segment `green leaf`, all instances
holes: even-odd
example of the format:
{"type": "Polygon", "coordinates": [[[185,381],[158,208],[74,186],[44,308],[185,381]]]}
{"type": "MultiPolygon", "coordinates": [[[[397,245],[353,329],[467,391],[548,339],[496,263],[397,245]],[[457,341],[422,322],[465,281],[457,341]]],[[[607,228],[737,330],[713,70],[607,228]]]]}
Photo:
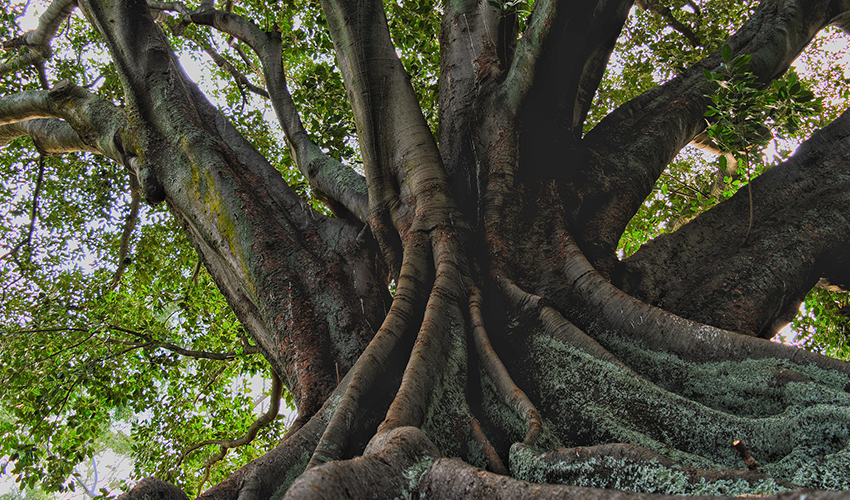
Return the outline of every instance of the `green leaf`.
{"type": "Polygon", "coordinates": [[[723,44],[721,52],[723,61],[727,62],[731,61],[732,57],[732,49],[730,45],[728,44],[723,44]]]}

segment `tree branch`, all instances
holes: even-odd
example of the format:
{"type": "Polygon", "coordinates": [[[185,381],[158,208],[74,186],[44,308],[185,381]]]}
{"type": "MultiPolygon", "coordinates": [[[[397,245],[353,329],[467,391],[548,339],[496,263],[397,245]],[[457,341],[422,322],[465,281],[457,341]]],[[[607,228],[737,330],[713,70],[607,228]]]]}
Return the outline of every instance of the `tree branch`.
{"type": "Polygon", "coordinates": [[[290,144],[296,164],[301,172],[315,188],[339,203],[364,223],[368,218],[366,186],[365,180],[350,168],[343,165],[324,153],[309,137],[305,130],[287,87],[281,56],[281,42],[279,33],[267,33],[251,22],[235,14],[203,7],[193,12],[180,2],[157,2],[149,1],[150,8],[180,12],[187,20],[198,24],[210,26],[232,36],[248,45],[259,57],[263,65],[263,73],[269,96],[278,119],[290,144]]]}
{"type": "Polygon", "coordinates": [[[499,31],[499,12],[483,0],[469,0],[444,4],[445,13],[441,28],[440,41],[439,103],[438,132],[440,148],[456,199],[469,220],[477,220],[476,201],[480,198],[481,181],[476,174],[476,133],[478,129],[476,105],[482,94],[491,89],[506,70],[497,53],[497,42],[494,38],[499,31]]]}
{"type": "Polygon", "coordinates": [[[223,459],[228,450],[246,445],[253,441],[260,430],[270,424],[277,416],[279,412],[283,386],[282,382],[272,369],[272,385],[270,393],[270,405],[268,410],[250,425],[245,434],[240,437],[234,439],[228,440],[219,439],[207,440],[192,446],[183,452],[175,466],[178,467],[189,454],[205,446],[214,445],[220,445],[220,451],[211,457],[205,465],[205,475],[201,485],[206,482],[211,468],[215,463],[223,459]]]}
{"type": "Polygon", "coordinates": [[[138,219],[141,202],[141,196],[140,187],[137,176],[130,174],[129,179],[131,200],[130,205],[130,210],[124,225],[119,247],[118,266],[114,274],[110,285],[110,289],[114,289],[120,282],[122,276],[128,265],[130,240],[138,219]]]}
{"type": "Polygon", "coordinates": [[[47,154],[57,154],[81,151],[96,153],[101,153],[97,148],[85,143],[78,133],[67,122],[57,119],[33,119],[0,125],[0,147],[19,137],[28,136],[32,138],[37,149],[47,154]]]}
{"type": "MultiPolygon", "coordinates": [[[[200,38],[185,37],[199,46],[213,61],[218,67],[226,71],[234,80],[240,89],[244,88],[262,97],[266,98],[270,97],[266,90],[255,85],[230,62],[213,48],[209,41],[200,38]]],[[[171,31],[175,36],[180,36],[184,30],[182,24],[175,24],[170,25],[171,31]]],[[[184,19],[190,19],[190,16],[183,16],[184,19]]]]}
{"type": "Polygon", "coordinates": [[[24,55],[13,59],[10,63],[0,64],[0,75],[12,72],[24,67],[40,63],[51,57],[52,53],[50,43],[57,33],[63,21],[68,18],[76,7],[76,0],[54,0],[39,19],[39,24],[37,28],[10,40],[3,42],[2,48],[8,50],[26,46],[29,50],[24,55]]]}
{"type": "Polygon", "coordinates": [[[401,262],[399,235],[403,238],[408,231],[429,228],[446,223],[448,214],[458,212],[452,197],[449,179],[434,140],[409,79],[397,55],[389,33],[383,5],[380,1],[357,2],[349,0],[327,0],[322,3],[334,43],[339,64],[352,104],[366,173],[369,195],[370,227],[381,248],[392,273],[396,273],[401,262]]]}
{"type": "Polygon", "coordinates": [[[680,21],[674,16],[672,10],[668,7],[660,3],[659,0],[636,0],[636,4],[643,9],[652,12],[660,17],[671,27],[683,35],[688,42],[694,47],[701,47],[701,42],[698,37],[691,28],[680,21]]]}
{"type": "MultiPolygon", "coordinates": [[[[222,361],[228,361],[237,357],[237,353],[218,353],[186,349],[172,343],[168,342],[157,341],[148,335],[134,330],[110,324],[107,328],[129,334],[138,338],[144,341],[144,345],[153,348],[162,348],[184,356],[191,357],[197,359],[206,359],[222,361]]],[[[143,345],[134,342],[130,343],[119,341],[115,341],[127,345],[136,346],[143,345]]]]}
{"type": "MultiPolygon", "coordinates": [[[[147,3],[80,0],[80,5],[95,29],[102,34],[124,85],[127,106],[134,115],[134,149],[144,153],[143,167],[160,188],[161,200],[166,199],[216,283],[241,322],[292,393],[304,420],[317,411],[336,385],[336,366],[344,374],[354,363],[374,333],[370,324],[379,324],[385,313],[387,290],[375,268],[375,253],[360,236],[363,224],[329,218],[315,212],[286,183],[283,177],[188,80],[160,28],[153,23],[147,3]],[[344,337],[345,349],[332,349],[333,342],[344,337]],[[355,308],[351,303],[354,298],[363,300],[364,306],[355,308]]],[[[246,26],[231,15],[210,15],[210,23],[221,17],[234,21],[233,30],[246,26]]]]}
{"type": "MultiPolygon", "coordinates": [[[[510,97],[510,105],[527,118],[537,134],[555,126],[561,143],[566,138],[579,139],[583,133],[582,126],[618,36],[626,20],[633,0],[602,0],[584,3],[578,8],[559,0],[548,0],[535,3],[530,24],[519,44],[516,58],[510,70],[506,84],[510,97]]],[[[539,140],[540,147],[547,147],[549,141],[539,140]]]]}
{"type": "Polygon", "coordinates": [[[747,245],[741,245],[748,223],[749,200],[747,190],[739,190],[736,195],[712,208],[673,233],[660,236],[644,246],[624,262],[619,287],[640,299],[690,319],[745,334],[770,338],[795,315],[806,293],[817,283],[818,279],[834,270],[846,269],[846,265],[835,264],[845,258],[850,237],[844,207],[850,207],[850,181],[846,172],[846,156],[850,150],[850,111],[845,111],[840,117],[806,141],[789,160],[768,170],[750,183],[755,217],[752,232],[747,245]]]}
{"type": "MultiPolygon", "coordinates": [[[[703,75],[704,69],[716,70],[722,62],[720,54],[716,52],[674,79],[641,95],[619,107],[588,133],[583,142],[588,151],[586,159],[593,167],[583,169],[581,178],[575,180],[563,199],[568,200],[576,193],[582,193],[582,206],[570,201],[569,209],[581,245],[593,262],[601,255],[612,255],[625,226],[651,191],[660,174],[673,157],[705,127],[704,114],[711,85],[703,75]]],[[[840,13],[832,10],[835,3],[827,0],[802,0],[798,2],[764,1],[755,14],[729,41],[734,57],[740,54],[752,54],[750,69],[763,83],[779,77],[816,33],[840,13]]]]}
{"type": "Polygon", "coordinates": [[[48,152],[66,152],[70,150],[80,150],[98,152],[129,168],[124,151],[122,135],[126,126],[126,119],[122,111],[111,103],[67,81],[62,81],[48,91],[25,91],[0,98],[0,138],[21,135],[24,130],[32,133],[35,140],[43,142],[48,152]],[[62,125],[55,120],[34,120],[44,118],[62,119],[66,125],[62,125]]]}

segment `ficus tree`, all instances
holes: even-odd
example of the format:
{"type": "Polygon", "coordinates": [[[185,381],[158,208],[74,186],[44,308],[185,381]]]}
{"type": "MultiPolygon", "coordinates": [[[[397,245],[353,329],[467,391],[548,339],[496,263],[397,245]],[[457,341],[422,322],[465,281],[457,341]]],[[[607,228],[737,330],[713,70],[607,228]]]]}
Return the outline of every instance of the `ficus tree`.
{"type": "Polygon", "coordinates": [[[850,487],[850,364],[768,339],[791,320],[816,283],[837,293],[847,285],[850,118],[843,110],[815,121],[815,94],[784,74],[824,27],[848,25],[850,3],[834,0],[765,0],[759,3],[623,1],[584,2],[459,0],[446,3],[330,0],[286,3],[53,0],[32,32],[15,33],[16,9],[6,12],[0,138],[6,146],[4,192],[12,209],[4,218],[4,386],[3,448],[20,477],[60,490],[120,411],[141,415],[135,453],[162,466],[128,492],[126,498],[185,498],[184,489],[205,499],[316,498],[644,498],[683,494],[764,494],[784,498],[841,498],[850,487]],[[761,111],[768,127],[795,119],[794,132],[811,134],[794,153],[769,169],[751,170],[748,190],[713,197],[698,183],[672,182],[699,161],[676,155],[706,129],[746,149],[747,133],[723,133],[724,103],[744,102],[746,113],[761,111]],[[271,407],[288,394],[298,412],[289,430],[259,430],[240,384],[266,369],[272,374],[271,407]],[[238,469],[194,478],[170,476],[178,465],[203,468],[200,445],[227,449],[250,441],[252,460],[238,469]],[[185,73],[176,54],[205,52],[224,81],[205,94],[185,73]],[[663,198],[680,219],[649,231],[647,208],[663,198]]]}

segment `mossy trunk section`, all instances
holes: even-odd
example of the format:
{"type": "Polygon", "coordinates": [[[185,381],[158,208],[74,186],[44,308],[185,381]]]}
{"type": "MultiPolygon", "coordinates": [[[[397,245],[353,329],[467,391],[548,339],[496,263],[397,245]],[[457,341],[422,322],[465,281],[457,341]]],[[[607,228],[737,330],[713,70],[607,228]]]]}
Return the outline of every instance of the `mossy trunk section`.
{"type": "Polygon", "coordinates": [[[374,331],[370,324],[380,324],[390,299],[379,279],[378,265],[367,234],[360,227],[319,214],[295,194],[278,173],[201,94],[180,69],[162,32],[153,22],[144,2],[82,2],[80,7],[103,36],[120,71],[128,101],[140,169],[150,173],[147,182],[157,183],[172,212],[181,221],[188,235],[239,318],[297,400],[301,417],[305,420],[316,411],[364,349],[374,331]]]}

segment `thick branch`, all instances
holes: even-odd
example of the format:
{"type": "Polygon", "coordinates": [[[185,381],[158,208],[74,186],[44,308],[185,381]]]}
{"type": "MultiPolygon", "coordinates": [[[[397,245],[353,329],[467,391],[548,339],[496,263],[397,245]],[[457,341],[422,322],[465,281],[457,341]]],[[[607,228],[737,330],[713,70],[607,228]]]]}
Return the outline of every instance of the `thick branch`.
{"type": "Polygon", "coordinates": [[[445,220],[446,211],[454,210],[448,179],[435,143],[405,71],[392,44],[382,3],[378,1],[358,2],[347,0],[325,0],[323,5],[348,93],[352,98],[352,105],[361,146],[369,193],[370,224],[393,268],[399,264],[397,235],[388,228],[400,228],[403,234],[413,222],[414,212],[422,216],[418,222],[426,227],[445,220]]]}
{"type": "MultiPolygon", "coordinates": [[[[596,2],[586,2],[579,8],[553,0],[536,3],[529,28],[519,43],[518,56],[511,69],[507,82],[512,98],[512,103],[535,128],[535,136],[539,136],[539,132],[556,127],[551,138],[536,140],[530,147],[550,147],[552,137],[562,142],[568,138],[577,139],[582,135],[582,126],[618,36],[626,20],[632,0],[603,0],[596,2]]],[[[550,159],[557,156],[541,154],[539,158],[550,159]]]]}
{"type": "Polygon", "coordinates": [[[101,153],[97,148],[85,143],[78,133],[74,130],[72,126],[63,120],[41,118],[43,119],[33,119],[0,125],[0,147],[19,137],[28,136],[32,138],[38,150],[48,154],[57,154],[84,151],[96,153],[101,153]]]}
{"type": "Polygon", "coordinates": [[[349,370],[374,333],[371,324],[379,324],[385,314],[386,289],[377,270],[374,255],[358,225],[318,215],[296,195],[275,169],[198,90],[183,74],[161,31],[156,27],[144,2],[116,2],[108,5],[88,0],[80,5],[105,39],[124,84],[128,105],[134,112],[135,146],[147,178],[160,185],[161,193],[184,228],[218,286],[257,345],[295,397],[303,420],[315,412],[337,384],[337,374],[349,370]]]}
{"type": "Polygon", "coordinates": [[[5,126],[0,133],[7,136],[17,134],[24,130],[30,131],[38,141],[44,141],[46,147],[50,148],[50,152],[66,152],[70,149],[99,152],[120,163],[126,164],[121,136],[126,125],[126,120],[122,111],[111,103],[83,89],[68,82],[61,82],[49,91],[25,91],[0,98],[0,126],[5,126]],[[60,123],[56,120],[34,120],[39,118],[57,118],[65,121],[60,123]],[[76,136],[69,128],[76,132],[76,136]]]}
{"type": "Polygon", "coordinates": [[[192,446],[183,452],[178,463],[182,462],[185,457],[196,450],[209,445],[216,445],[220,446],[220,452],[215,455],[207,462],[206,467],[207,471],[215,463],[223,459],[227,451],[231,449],[246,445],[253,441],[260,430],[272,422],[277,417],[280,407],[280,403],[283,387],[282,380],[272,371],[272,385],[270,393],[270,402],[269,409],[249,426],[244,435],[233,439],[219,439],[207,440],[192,446]]]}
{"type": "Polygon", "coordinates": [[[34,30],[30,31],[8,41],[3,42],[2,47],[7,50],[25,46],[30,50],[22,56],[14,59],[9,63],[0,64],[0,75],[15,71],[23,67],[38,64],[51,57],[52,53],[50,42],[56,35],[62,22],[70,16],[76,6],[76,0],[54,0],[39,19],[39,26],[34,30]]]}
{"type": "Polygon", "coordinates": [[[252,48],[262,61],[264,78],[268,93],[277,117],[291,146],[294,158],[299,169],[315,188],[340,204],[362,221],[367,219],[367,198],[365,180],[352,169],[341,164],[325,153],[310,139],[304,128],[287,87],[282,63],[280,34],[264,32],[256,25],[240,16],[228,12],[202,7],[194,12],[178,2],[152,2],[148,3],[155,9],[179,11],[188,20],[198,24],[211,26],[240,40],[252,48]]]}
{"type": "Polygon", "coordinates": [[[523,103],[521,108],[543,130],[550,126],[557,126],[562,138],[572,135],[575,139],[581,136],[583,123],[610,56],[632,4],[630,0],[603,0],[584,4],[578,8],[556,1],[536,3],[528,31],[520,42],[518,54],[507,83],[519,86],[520,97],[524,101],[533,95],[531,102],[523,103]],[[540,123],[540,112],[546,112],[544,123],[540,123]]]}
{"type": "Polygon", "coordinates": [[[660,3],[659,0],[637,0],[635,3],[643,9],[654,13],[659,16],[671,27],[680,33],[694,47],[698,47],[702,44],[699,39],[692,29],[677,19],[670,8],[660,3]]]}
{"type": "MultiPolygon", "coordinates": [[[[846,217],[850,204],[850,177],[847,172],[846,156],[850,150],[850,110],[803,144],[787,162],[772,168],[751,182],[754,214],[753,229],[746,246],[741,244],[748,224],[750,203],[745,189],[673,233],[661,236],[643,247],[624,263],[625,272],[619,284],[626,291],[645,301],[690,319],[746,334],[769,338],[792,319],[805,295],[821,277],[833,273],[835,264],[845,259],[850,241],[850,222],[846,217]]],[[[838,271],[847,267],[838,264],[838,271]]]]}
{"type": "Polygon", "coordinates": [[[485,108],[477,103],[483,93],[492,88],[505,70],[498,56],[495,34],[499,32],[500,21],[497,11],[484,0],[472,0],[460,2],[450,2],[445,5],[445,13],[440,32],[439,108],[438,133],[440,149],[457,200],[469,220],[477,220],[477,204],[481,189],[477,163],[475,133],[479,126],[479,110],[485,108]]]}
{"type": "Polygon", "coordinates": [[[850,373],[850,365],[841,361],[794,347],[742,335],[689,321],[642,302],[616,288],[596,271],[568,233],[556,229],[553,241],[558,260],[562,262],[559,274],[545,277],[539,285],[543,296],[552,301],[579,326],[604,345],[625,340],[652,350],[662,350],[688,360],[713,361],[776,358],[789,360],[802,365],[809,364],[843,373],[850,373]]]}
{"type": "MultiPolygon", "coordinates": [[[[576,225],[576,236],[593,261],[600,255],[611,255],[624,228],[653,187],[664,168],[680,149],[705,127],[706,95],[711,88],[703,75],[703,68],[716,69],[721,62],[720,53],[715,53],[670,82],[649,91],[623,105],[609,115],[587,135],[584,144],[590,150],[591,168],[585,168],[580,179],[574,181],[568,197],[574,199],[581,193],[582,205],[569,201],[570,218],[576,225]]],[[[734,55],[752,54],[750,69],[762,82],[768,82],[782,74],[815,34],[839,13],[833,10],[834,3],[826,0],[801,0],[793,2],[765,1],[742,29],[728,40],[734,55]]]]}

